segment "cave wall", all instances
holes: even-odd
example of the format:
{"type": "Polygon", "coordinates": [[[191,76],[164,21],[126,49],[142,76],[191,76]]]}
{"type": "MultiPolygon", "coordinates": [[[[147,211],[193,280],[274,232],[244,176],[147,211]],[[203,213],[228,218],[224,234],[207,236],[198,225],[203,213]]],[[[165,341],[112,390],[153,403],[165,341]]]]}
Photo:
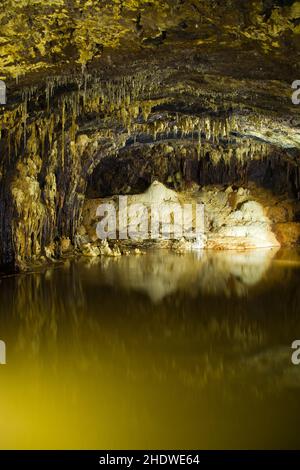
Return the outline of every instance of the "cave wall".
{"type": "Polygon", "coordinates": [[[129,101],[140,91],[138,85],[133,88],[132,82],[122,79],[115,82],[105,81],[99,85],[96,80],[88,90],[86,84],[87,78],[81,76],[74,91],[70,85],[66,85],[70,79],[55,79],[43,89],[34,88],[26,89],[20,103],[16,103],[11,109],[5,109],[0,119],[2,129],[0,142],[1,150],[0,196],[1,200],[0,241],[1,248],[0,255],[1,265],[9,269],[24,268],[28,262],[43,258],[49,259],[60,256],[63,249],[62,240],[69,240],[73,248],[76,248],[75,234],[79,221],[86,189],[87,177],[101,157],[107,155],[124,145],[132,117],[136,111],[136,103],[133,107],[129,101]],[[81,90],[82,80],[86,83],[81,90]]]}
{"type": "Polygon", "coordinates": [[[254,178],[281,191],[285,190],[298,197],[299,173],[300,124],[298,109],[291,102],[291,80],[300,77],[299,44],[299,10],[297,2],[289,1],[194,1],[119,0],[99,2],[95,0],[52,0],[46,4],[36,0],[5,0],[0,18],[0,78],[7,84],[7,104],[0,107],[0,264],[10,269],[24,268],[29,262],[59,257],[66,248],[76,249],[76,233],[85,196],[100,191],[123,192],[143,189],[156,176],[179,189],[184,182],[197,181],[201,184],[242,180],[254,178]],[[144,166],[144,150],[139,154],[136,144],[145,145],[146,153],[161,142],[163,146],[156,156],[144,166]],[[116,176],[114,184],[108,181],[110,167],[116,176]],[[248,162],[263,156],[263,165],[248,162]],[[123,159],[128,147],[132,147],[132,156],[123,159]],[[171,151],[174,142],[179,150],[171,151]],[[192,146],[185,145],[186,140],[193,142],[192,146]]]}
{"type": "Polygon", "coordinates": [[[20,103],[16,102],[12,109],[6,109],[1,118],[1,218],[0,223],[1,265],[13,269],[22,269],[34,261],[57,258],[66,250],[76,250],[76,234],[85,197],[131,192],[145,189],[154,179],[158,179],[178,189],[194,181],[201,184],[226,183],[243,183],[252,177],[261,184],[268,184],[278,191],[288,191],[297,198],[299,186],[299,175],[297,167],[299,152],[285,130],[289,124],[281,121],[282,143],[278,145],[272,132],[279,124],[279,118],[272,120],[263,114],[243,113],[239,107],[233,110],[217,98],[210,96],[210,107],[203,113],[187,114],[178,105],[176,112],[167,104],[175,98],[162,95],[163,83],[159,78],[142,74],[107,81],[94,77],[83,76],[72,88],[66,79],[56,79],[44,89],[27,89],[20,103]],[[221,109],[217,114],[212,111],[216,98],[221,109]],[[257,128],[264,139],[258,138],[255,134],[257,128]],[[149,83],[153,97],[149,97],[149,83]]]}
{"type": "Polygon", "coordinates": [[[184,190],[194,183],[204,186],[211,185],[229,185],[246,186],[250,183],[272,191],[276,195],[284,194],[297,200],[300,196],[300,170],[298,165],[281,149],[254,140],[244,139],[238,142],[222,142],[220,146],[208,141],[203,142],[200,150],[197,143],[184,139],[172,140],[164,140],[149,144],[134,144],[123,147],[117,154],[102,158],[88,179],[86,197],[91,198],[110,196],[117,194],[136,194],[145,191],[155,179],[175,190],[184,190]]]}

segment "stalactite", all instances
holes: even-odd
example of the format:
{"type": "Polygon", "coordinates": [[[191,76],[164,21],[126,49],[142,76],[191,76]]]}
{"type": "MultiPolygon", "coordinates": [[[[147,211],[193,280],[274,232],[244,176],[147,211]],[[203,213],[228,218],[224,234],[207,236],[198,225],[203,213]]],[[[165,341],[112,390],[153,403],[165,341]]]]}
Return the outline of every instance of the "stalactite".
{"type": "Polygon", "coordinates": [[[201,131],[200,122],[198,125],[198,135],[197,152],[197,157],[199,161],[201,157],[201,131]]]}
{"type": "Polygon", "coordinates": [[[27,130],[27,111],[28,99],[26,95],[25,100],[23,106],[23,117],[24,137],[24,149],[26,148],[27,130]]]}
{"type": "Polygon", "coordinates": [[[64,170],[65,160],[65,100],[63,97],[61,105],[62,106],[61,125],[62,130],[61,147],[61,155],[62,167],[64,170]]]}

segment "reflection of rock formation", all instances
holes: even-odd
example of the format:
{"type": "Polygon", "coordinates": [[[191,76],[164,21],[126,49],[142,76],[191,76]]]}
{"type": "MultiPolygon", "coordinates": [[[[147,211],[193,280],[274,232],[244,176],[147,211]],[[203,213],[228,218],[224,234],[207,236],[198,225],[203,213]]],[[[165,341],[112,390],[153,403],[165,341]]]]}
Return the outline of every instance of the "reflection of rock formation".
{"type": "MultiPolygon", "coordinates": [[[[226,252],[178,255],[172,252],[157,252],[135,257],[81,259],[47,271],[2,279],[0,285],[0,332],[7,345],[9,366],[3,367],[4,386],[0,388],[0,411],[4,421],[11,424],[0,444],[15,445],[18,440],[24,445],[27,435],[37,443],[51,441],[52,446],[82,444],[82,434],[97,447],[104,443],[110,448],[117,442],[123,443],[128,427],[133,440],[140,437],[140,422],[149,427],[153,424],[153,435],[157,435],[158,427],[173,438],[173,419],[175,412],[179,430],[185,425],[187,413],[190,417],[189,430],[191,439],[200,429],[206,435],[208,422],[219,432],[219,439],[227,435],[227,424],[236,415],[245,422],[252,422],[255,429],[262,429],[261,420],[269,410],[271,419],[263,427],[266,436],[275,425],[284,437],[286,431],[284,419],[276,414],[279,407],[292,417],[298,404],[299,374],[290,361],[290,344],[300,330],[299,315],[299,257],[293,264],[285,261],[295,260],[295,254],[280,253],[275,257],[281,262],[270,263],[273,252],[261,250],[251,253],[226,252]],[[238,292],[240,287],[248,293],[247,298],[223,294],[238,292]],[[65,440],[48,430],[59,426],[65,440]],[[226,422],[226,434],[220,431],[221,424],[226,422]],[[152,299],[161,301],[154,303],[142,293],[147,292],[152,299]]],[[[239,424],[237,434],[242,434],[239,424]]]]}
{"type": "Polygon", "coordinates": [[[120,285],[124,288],[145,292],[154,303],[160,301],[165,297],[178,291],[195,293],[202,292],[210,294],[224,294],[229,295],[234,293],[241,296],[247,293],[248,288],[258,283],[268,269],[277,249],[255,250],[242,253],[230,251],[213,252],[207,251],[196,254],[191,253],[181,256],[169,251],[153,251],[144,256],[128,256],[116,259],[105,259],[105,262],[98,262],[98,264],[93,260],[93,266],[98,266],[104,276],[104,282],[112,286],[120,285]]]}
{"type": "Polygon", "coordinates": [[[84,311],[85,304],[80,277],[78,271],[74,265],[67,262],[63,269],[50,268],[42,272],[6,278],[1,282],[5,288],[0,289],[0,313],[1,325],[6,324],[11,336],[17,343],[19,351],[23,351],[27,347],[27,353],[37,354],[47,346],[53,345],[56,349],[58,341],[66,341],[61,332],[67,323],[69,332],[76,336],[77,328],[84,311]]]}

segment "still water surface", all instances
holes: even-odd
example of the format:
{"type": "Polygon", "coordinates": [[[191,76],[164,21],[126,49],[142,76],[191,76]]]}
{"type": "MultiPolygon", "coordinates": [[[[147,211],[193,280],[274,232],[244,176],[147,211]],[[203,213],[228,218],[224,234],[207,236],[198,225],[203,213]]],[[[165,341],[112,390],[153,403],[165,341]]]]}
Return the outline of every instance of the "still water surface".
{"type": "Polygon", "coordinates": [[[179,255],[165,251],[150,252],[143,256],[132,256],[119,258],[67,260],[63,264],[39,272],[0,279],[0,338],[7,343],[7,365],[0,365],[0,448],[105,448],[109,449],[143,448],[300,448],[299,426],[300,416],[300,368],[291,364],[291,342],[300,337],[300,253],[296,251],[257,250],[246,254],[230,252],[179,255]]]}

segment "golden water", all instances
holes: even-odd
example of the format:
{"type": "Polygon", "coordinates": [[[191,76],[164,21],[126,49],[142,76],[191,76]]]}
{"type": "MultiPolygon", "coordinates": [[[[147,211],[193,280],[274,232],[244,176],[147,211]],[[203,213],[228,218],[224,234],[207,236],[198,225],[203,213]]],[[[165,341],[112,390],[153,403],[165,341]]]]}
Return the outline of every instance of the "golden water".
{"type": "Polygon", "coordinates": [[[300,393],[300,368],[291,364],[291,342],[300,337],[300,255],[295,251],[258,251],[250,253],[178,254],[163,252],[151,252],[144,256],[133,256],[116,259],[84,259],[72,261],[36,273],[2,278],[0,282],[0,339],[6,342],[8,364],[0,366],[0,448],[62,448],[99,449],[154,448],[278,448],[299,447],[300,393]]]}

